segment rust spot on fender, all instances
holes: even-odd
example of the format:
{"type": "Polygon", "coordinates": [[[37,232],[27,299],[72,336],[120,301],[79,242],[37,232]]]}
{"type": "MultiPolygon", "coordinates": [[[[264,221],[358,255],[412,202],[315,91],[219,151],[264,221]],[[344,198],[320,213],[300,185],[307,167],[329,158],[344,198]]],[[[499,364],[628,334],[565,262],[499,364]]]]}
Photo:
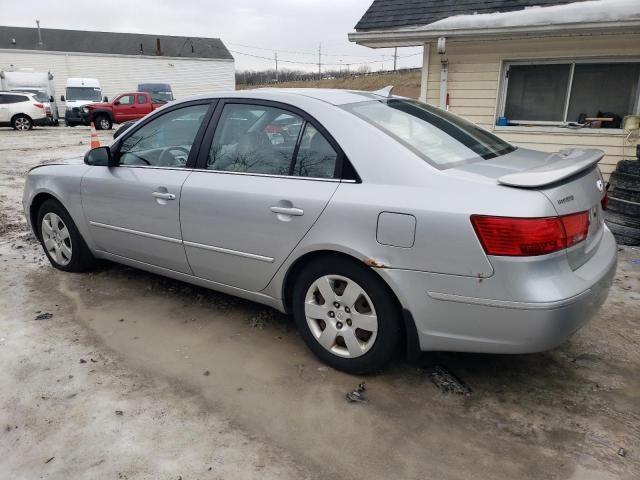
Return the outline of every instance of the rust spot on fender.
{"type": "Polygon", "coordinates": [[[364,258],[364,263],[368,266],[374,268],[384,268],[387,266],[382,263],[372,258],[366,258],[365,260],[364,258]]]}

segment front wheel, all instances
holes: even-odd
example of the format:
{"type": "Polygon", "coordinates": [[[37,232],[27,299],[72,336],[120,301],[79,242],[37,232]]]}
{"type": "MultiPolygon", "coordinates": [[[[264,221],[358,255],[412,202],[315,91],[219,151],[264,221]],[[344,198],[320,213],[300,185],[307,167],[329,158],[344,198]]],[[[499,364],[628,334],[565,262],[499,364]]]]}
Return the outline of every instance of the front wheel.
{"type": "Polygon", "coordinates": [[[44,202],[40,208],[38,216],[38,232],[44,251],[52,265],[58,269],[71,272],[79,272],[87,270],[94,265],[95,260],[70,216],[61,204],[55,200],[51,199],[44,202]]]}
{"type": "Polygon", "coordinates": [[[335,368],[353,374],[373,373],[380,370],[391,360],[399,340],[399,318],[397,304],[391,292],[380,277],[363,265],[355,261],[337,258],[317,260],[309,264],[298,277],[293,292],[293,314],[300,332],[308,347],[323,361],[335,368]]]}
{"type": "Polygon", "coordinates": [[[97,129],[102,130],[110,130],[112,127],[112,123],[110,119],[105,115],[101,115],[96,118],[96,120],[95,124],[97,129]]]}

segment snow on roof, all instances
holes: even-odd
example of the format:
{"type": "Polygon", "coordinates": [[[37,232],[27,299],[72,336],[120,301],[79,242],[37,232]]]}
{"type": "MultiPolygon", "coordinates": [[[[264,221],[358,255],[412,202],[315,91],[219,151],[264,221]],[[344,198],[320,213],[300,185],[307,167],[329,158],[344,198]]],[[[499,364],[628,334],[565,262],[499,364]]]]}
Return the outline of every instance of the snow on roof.
{"type": "Polygon", "coordinates": [[[469,15],[459,15],[446,18],[427,25],[417,27],[416,30],[425,31],[493,29],[500,28],[574,24],[579,23],[597,23],[636,20],[640,20],[640,0],[594,0],[563,5],[544,7],[531,7],[519,11],[469,15]]]}

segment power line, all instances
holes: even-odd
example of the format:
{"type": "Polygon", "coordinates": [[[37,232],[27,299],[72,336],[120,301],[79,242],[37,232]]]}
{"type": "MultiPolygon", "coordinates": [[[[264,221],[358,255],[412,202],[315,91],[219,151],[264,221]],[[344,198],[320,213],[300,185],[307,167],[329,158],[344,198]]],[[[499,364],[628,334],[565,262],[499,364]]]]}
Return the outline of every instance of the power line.
{"type": "MultiPolygon", "coordinates": [[[[228,45],[234,45],[240,47],[260,50],[267,51],[277,51],[281,53],[288,53],[292,54],[301,55],[316,56],[318,52],[311,51],[289,50],[285,50],[277,48],[271,48],[255,46],[245,44],[241,44],[233,42],[224,42],[228,45]]],[[[378,57],[378,55],[357,55],[350,54],[328,53],[323,53],[323,56],[340,57],[363,58],[371,58],[378,57]]],[[[391,58],[394,55],[390,54],[379,54],[379,56],[382,56],[391,58]]]]}
{"type": "MultiPolygon", "coordinates": [[[[289,60],[278,58],[278,63],[283,63],[305,65],[311,65],[320,66],[321,62],[321,49],[316,53],[318,56],[318,62],[314,62],[289,60]]],[[[268,60],[269,62],[273,62],[273,58],[264,56],[257,55],[245,52],[229,49],[230,52],[237,54],[259,59],[268,60]]],[[[382,58],[377,60],[362,62],[351,62],[345,65],[364,65],[378,63],[384,60],[382,58]]],[[[397,56],[397,59],[415,57],[413,56],[422,55],[422,51],[417,53],[403,56],[397,56]]],[[[324,66],[341,66],[345,63],[323,63],[324,66]]]]}

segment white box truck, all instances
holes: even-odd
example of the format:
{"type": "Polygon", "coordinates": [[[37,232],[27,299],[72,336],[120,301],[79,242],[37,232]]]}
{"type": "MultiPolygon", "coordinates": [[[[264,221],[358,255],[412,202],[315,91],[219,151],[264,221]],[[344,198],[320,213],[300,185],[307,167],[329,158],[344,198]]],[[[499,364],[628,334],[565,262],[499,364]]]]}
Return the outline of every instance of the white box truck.
{"type": "Polygon", "coordinates": [[[68,78],[66,84],[65,95],[61,96],[61,101],[66,102],[65,115],[65,122],[67,126],[74,126],[84,124],[82,107],[88,104],[93,103],[108,102],[107,97],[102,98],[102,92],[100,84],[98,80],[94,78],[68,78]]]}
{"type": "Polygon", "coordinates": [[[54,75],[50,72],[39,72],[32,69],[24,68],[15,70],[6,70],[0,71],[0,90],[4,91],[8,91],[32,93],[38,101],[44,104],[46,113],[50,124],[54,125],[58,125],[59,121],[59,115],[55,92],[54,81],[54,75]]]}

